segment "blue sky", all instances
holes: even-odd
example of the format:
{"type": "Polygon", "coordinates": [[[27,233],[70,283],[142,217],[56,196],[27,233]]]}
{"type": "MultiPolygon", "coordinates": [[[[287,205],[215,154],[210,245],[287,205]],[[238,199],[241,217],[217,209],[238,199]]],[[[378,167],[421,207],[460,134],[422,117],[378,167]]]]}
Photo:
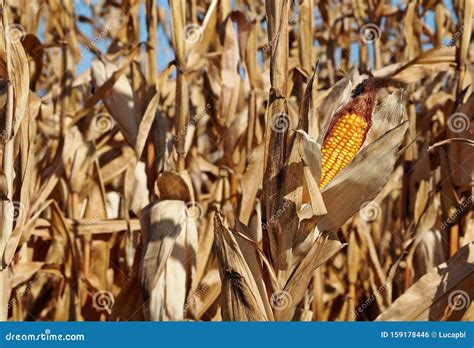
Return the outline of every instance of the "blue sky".
{"type": "MultiPolygon", "coordinates": [[[[168,62],[174,58],[172,49],[169,46],[161,26],[158,29],[158,55],[157,59],[158,69],[161,70],[165,68],[168,62]]],[[[77,67],[77,72],[81,73],[90,67],[91,62],[94,57],[92,53],[88,52],[84,47],[81,47],[81,52],[82,58],[77,67]]],[[[139,21],[140,25],[139,29],[140,41],[146,41],[146,27],[143,4],[140,10],[140,16],[139,21]]],[[[91,13],[83,1],[79,0],[75,0],[76,12],[78,14],[90,17],[91,13]]],[[[434,28],[435,16],[433,11],[429,11],[423,20],[432,28],[434,28]]],[[[80,23],[79,27],[85,35],[92,39],[94,36],[91,28],[89,25],[80,23]]],[[[359,48],[358,43],[353,43],[351,53],[351,62],[357,62],[358,58],[358,52],[359,48]]],[[[166,18],[169,19],[169,8],[167,0],[157,0],[157,4],[166,10],[167,14],[166,18]]],[[[97,46],[103,52],[105,52],[110,42],[109,40],[99,40],[97,46]]],[[[404,7],[404,1],[400,0],[392,0],[392,4],[400,7],[404,7]]],[[[452,5],[450,0],[444,0],[444,2],[452,12],[452,5]]],[[[372,48],[369,44],[369,54],[372,55],[372,48]]],[[[446,38],[446,43],[449,42],[449,38],[446,38]]],[[[425,49],[431,48],[430,46],[426,46],[425,49]]],[[[338,49],[337,53],[339,56],[340,52],[338,49]]],[[[96,2],[98,0],[92,0],[92,2],[96,2]]],[[[41,38],[43,36],[39,33],[41,38]]],[[[42,29],[40,26],[40,32],[42,29]]]]}
{"type": "MultiPolygon", "coordinates": [[[[169,46],[163,31],[160,25],[158,29],[158,44],[159,46],[157,51],[161,54],[165,53],[165,60],[161,56],[157,57],[158,69],[160,70],[164,69],[169,61],[173,59],[173,52],[169,46]]],[[[81,51],[82,59],[77,68],[78,73],[81,73],[89,68],[94,56],[93,54],[89,52],[83,47],[81,47],[81,51]]],[[[140,23],[139,32],[139,38],[142,42],[146,41],[147,36],[146,33],[146,26],[143,3],[140,10],[139,25],[140,23]]],[[[90,17],[91,13],[89,8],[82,0],[75,0],[76,11],[76,15],[82,15],[90,17]]],[[[86,24],[81,23],[79,26],[80,30],[88,37],[92,39],[94,37],[91,26],[86,24]]],[[[102,52],[105,52],[111,40],[99,40],[97,45],[102,52]]],[[[168,0],[158,0],[157,4],[165,9],[169,13],[168,0]]],[[[92,3],[96,3],[98,0],[92,0],[92,3]]]]}

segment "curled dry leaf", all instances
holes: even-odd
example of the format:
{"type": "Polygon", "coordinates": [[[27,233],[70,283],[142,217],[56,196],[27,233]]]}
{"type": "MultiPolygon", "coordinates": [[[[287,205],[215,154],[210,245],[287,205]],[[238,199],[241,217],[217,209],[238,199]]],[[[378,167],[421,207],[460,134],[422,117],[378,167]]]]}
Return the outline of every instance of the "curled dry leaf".
{"type": "Polygon", "coordinates": [[[197,236],[196,227],[192,219],[187,218],[187,214],[185,202],[177,200],[163,200],[148,207],[142,218],[143,240],[143,259],[141,265],[141,271],[140,281],[147,305],[146,315],[150,320],[183,320],[184,307],[188,293],[189,271],[195,268],[195,259],[197,236]]]}
{"type": "Polygon", "coordinates": [[[225,224],[223,220],[222,214],[218,212],[215,216],[215,250],[218,260],[221,279],[222,283],[221,304],[221,311],[223,320],[254,321],[271,320],[267,316],[264,303],[267,298],[261,298],[258,287],[251,271],[232,233],[225,224]]]}

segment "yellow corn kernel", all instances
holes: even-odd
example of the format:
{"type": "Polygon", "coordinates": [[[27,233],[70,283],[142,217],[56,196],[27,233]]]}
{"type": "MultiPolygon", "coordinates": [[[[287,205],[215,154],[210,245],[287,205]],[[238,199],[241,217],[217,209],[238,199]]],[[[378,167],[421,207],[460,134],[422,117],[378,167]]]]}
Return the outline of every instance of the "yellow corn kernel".
{"type": "Polygon", "coordinates": [[[334,176],[351,162],[361,147],[365,139],[366,134],[368,130],[368,125],[365,119],[353,113],[348,113],[339,118],[329,131],[324,140],[322,148],[322,172],[320,186],[321,189],[325,187],[334,176]]]}

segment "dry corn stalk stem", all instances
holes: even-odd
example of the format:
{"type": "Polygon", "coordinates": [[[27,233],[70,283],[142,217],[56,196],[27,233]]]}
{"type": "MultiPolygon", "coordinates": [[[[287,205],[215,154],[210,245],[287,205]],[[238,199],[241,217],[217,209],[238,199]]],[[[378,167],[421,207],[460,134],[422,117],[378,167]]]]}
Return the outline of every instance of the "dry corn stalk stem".
{"type": "Polygon", "coordinates": [[[402,2],[377,1],[373,4],[339,1],[123,0],[119,1],[11,0],[2,2],[0,52],[0,320],[472,320],[472,293],[474,226],[473,212],[473,78],[472,1],[402,2]]]}

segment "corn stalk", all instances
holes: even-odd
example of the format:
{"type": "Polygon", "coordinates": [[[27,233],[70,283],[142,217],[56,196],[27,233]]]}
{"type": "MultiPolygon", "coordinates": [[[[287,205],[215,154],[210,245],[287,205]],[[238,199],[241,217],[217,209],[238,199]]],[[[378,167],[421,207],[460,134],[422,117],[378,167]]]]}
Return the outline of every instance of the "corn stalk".
{"type": "MultiPolygon", "coordinates": [[[[263,183],[266,220],[271,221],[271,217],[275,216],[283,203],[281,188],[283,184],[283,170],[286,158],[286,145],[289,127],[278,129],[271,127],[281,120],[285,125],[289,124],[287,104],[288,47],[288,22],[289,0],[275,1],[267,0],[265,4],[268,24],[268,38],[270,45],[270,72],[271,88],[269,94],[269,104],[266,117],[265,162],[265,176],[268,180],[263,183]]],[[[285,251],[284,233],[278,228],[278,224],[271,222],[268,225],[267,237],[264,241],[264,246],[271,257],[275,269],[279,271],[286,269],[285,251]]]]}
{"type": "Polygon", "coordinates": [[[188,96],[187,83],[185,73],[186,68],[185,53],[185,32],[186,10],[187,5],[184,0],[169,1],[171,10],[172,34],[177,69],[175,111],[175,120],[176,134],[184,135],[178,137],[177,144],[178,162],[177,167],[178,171],[184,170],[185,166],[185,141],[186,125],[188,121],[188,96]]]}

